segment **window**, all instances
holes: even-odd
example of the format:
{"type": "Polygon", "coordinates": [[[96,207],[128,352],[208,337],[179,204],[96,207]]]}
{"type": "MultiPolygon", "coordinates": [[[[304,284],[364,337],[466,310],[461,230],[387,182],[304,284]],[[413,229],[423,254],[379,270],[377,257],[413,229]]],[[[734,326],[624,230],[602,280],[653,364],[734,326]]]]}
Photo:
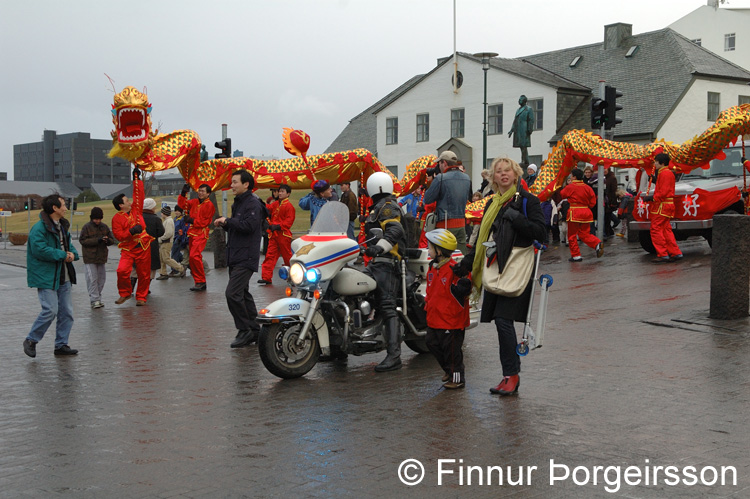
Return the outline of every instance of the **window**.
{"type": "Polygon", "coordinates": [[[698,38],[699,39],[695,39],[691,40],[691,42],[699,46],[702,46],[702,39],[698,38]]]}
{"type": "Polygon", "coordinates": [[[720,110],[720,94],[713,92],[707,92],[707,121],[716,121],[718,118],[720,110]]]}
{"type": "Polygon", "coordinates": [[[533,100],[528,100],[528,105],[532,108],[534,112],[535,122],[535,126],[534,130],[541,130],[543,127],[543,99],[535,99],[533,100]]]}
{"type": "Polygon", "coordinates": [[[750,104],[750,96],[748,96],[740,95],[738,98],[738,105],[746,104],[750,104]]]}
{"type": "Polygon", "coordinates": [[[389,145],[398,143],[398,118],[386,118],[386,144],[389,145]]]}
{"type": "Polygon", "coordinates": [[[724,43],[724,51],[734,51],[735,49],[735,33],[730,33],[732,34],[725,34],[724,43]]]}
{"type": "Polygon", "coordinates": [[[488,135],[503,134],[503,129],[502,125],[503,121],[503,104],[497,104],[495,105],[488,106],[488,135]]]}
{"type": "Polygon", "coordinates": [[[460,138],[464,137],[465,129],[464,109],[452,109],[451,112],[451,138],[460,138]]]}
{"type": "Polygon", "coordinates": [[[632,45],[624,57],[628,58],[633,57],[638,50],[639,48],[638,44],[633,46],[632,45]]]}
{"type": "Polygon", "coordinates": [[[582,58],[582,56],[576,56],[571,62],[569,65],[569,67],[574,68],[578,65],[582,58]]]}
{"type": "Polygon", "coordinates": [[[429,142],[429,114],[417,114],[417,142],[429,142]]]}

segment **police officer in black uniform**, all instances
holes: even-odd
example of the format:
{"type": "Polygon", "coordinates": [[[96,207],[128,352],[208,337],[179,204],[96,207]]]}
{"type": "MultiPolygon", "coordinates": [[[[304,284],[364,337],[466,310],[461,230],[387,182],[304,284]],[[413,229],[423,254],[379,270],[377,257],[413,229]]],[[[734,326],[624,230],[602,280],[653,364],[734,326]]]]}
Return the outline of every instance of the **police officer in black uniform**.
{"type": "Polygon", "coordinates": [[[372,239],[371,228],[381,228],[384,236],[380,239],[368,241],[365,254],[373,259],[364,271],[377,282],[376,296],[378,313],[382,314],[385,325],[385,337],[387,345],[387,355],[383,361],[375,367],[376,373],[400,369],[402,364],[400,358],[401,345],[399,317],[396,308],[401,295],[400,262],[406,248],[406,235],[401,222],[402,213],[395,196],[393,196],[393,182],[389,175],[383,172],[376,172],[370,176],[367,182],[367,191],[374,201],[364,227],[368,238],[372,239]]]}

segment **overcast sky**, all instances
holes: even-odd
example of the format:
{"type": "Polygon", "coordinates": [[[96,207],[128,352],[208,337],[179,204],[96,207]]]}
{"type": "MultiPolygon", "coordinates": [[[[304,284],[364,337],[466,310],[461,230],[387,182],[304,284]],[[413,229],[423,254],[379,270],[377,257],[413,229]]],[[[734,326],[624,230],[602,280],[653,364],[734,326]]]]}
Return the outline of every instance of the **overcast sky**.
{"type": "MultiPolygon", "coordinates": [[[[281,136],[283,126],[302,129],[311,136],[310,154],[322,153],[353,117],[414,75],[431,71],[437,59],[453,52],[453,0],[149,0],[0,0],[0,94],[2,113],[0,132],[0,169],[13,178],[13,145],[39,141],[45,128],[61,133],[90,132],[93,138],[110,138],[113,89],[104,73],[114,79],[116,92],[129,85],[149,92],[154,126],[166,133],[179,129],[194,129],[213,155],[213,143],[221,138],[221,123],[227,123],[234,147],[249,155],[274,155],[285,159],[281,136]]],[[[457,50],[470,53],[493,50],[503,57],[516,57],[602,41],[604,25],[619,22],[631,23],[635,34],[661,29],[703,5],[706,0],[527,0],[521,3],[502,0],[456,0],[457,50]]],[[[727,7],[749,7],[750,0],[733,0],[727,7]]]]}

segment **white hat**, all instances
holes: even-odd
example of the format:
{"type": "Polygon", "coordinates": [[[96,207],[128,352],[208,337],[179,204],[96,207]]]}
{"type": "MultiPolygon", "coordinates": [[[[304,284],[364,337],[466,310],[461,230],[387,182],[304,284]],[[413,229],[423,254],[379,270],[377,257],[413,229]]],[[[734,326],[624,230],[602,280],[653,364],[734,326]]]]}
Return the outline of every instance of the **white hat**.
{"type": "Polygon", "coordinates": [[[145,198],[143,204],[143,209],[146,210],[151,210],[155,209],[156,205],[156,203],[154,199],[150,198],[145,198]]]}
{"type": "Polygon", "coordinates": [[[534,173],[536,173],[538,169],[537,165],[532,163],[527,167],[527,171],[528,169],[532,169],[534,173]]]}

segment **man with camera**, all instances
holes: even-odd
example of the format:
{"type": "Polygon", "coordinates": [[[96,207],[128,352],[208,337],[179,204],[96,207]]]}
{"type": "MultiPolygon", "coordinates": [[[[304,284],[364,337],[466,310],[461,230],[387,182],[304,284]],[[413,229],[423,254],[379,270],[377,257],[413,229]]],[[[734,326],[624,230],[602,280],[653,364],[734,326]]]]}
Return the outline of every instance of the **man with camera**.
{"type": "Polygon", "coordinates": [[[436,228],[445,228],[457,238],[457,247],[464,255],[466,251],[466,226],[465,214],[466,206],[472,197],[471,181],[469,176],[461,171],[459,161],[455,153],[451,151],[443,151],[438,158],[436,167],[427,170],[428,176],[434,177],[423,199],[425,205],[436,202],[435,212],[437,219],[436,228]]]}

